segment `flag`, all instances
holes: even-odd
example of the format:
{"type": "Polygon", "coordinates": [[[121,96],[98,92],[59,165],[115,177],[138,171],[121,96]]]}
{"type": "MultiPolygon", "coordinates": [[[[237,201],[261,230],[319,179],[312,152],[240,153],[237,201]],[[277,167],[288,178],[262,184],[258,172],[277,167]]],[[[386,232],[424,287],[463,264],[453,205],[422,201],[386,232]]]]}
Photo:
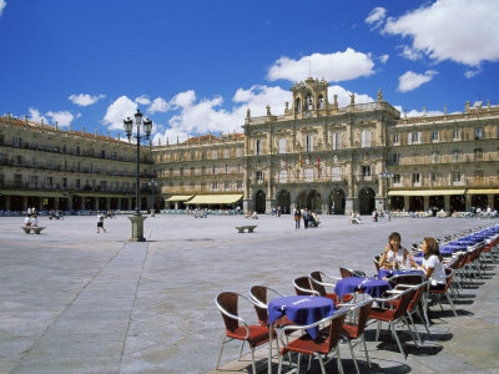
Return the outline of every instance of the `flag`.
{"type": "Polygon", "coordinates": [[[317,157],[317,165],[319,172],[320,170],[320,157],[317,157]]]}
{"type": "Polygon", "coordinates": [[[303,164],[301,152],[299,155],[299,165],[301,168],[303,164]]]}

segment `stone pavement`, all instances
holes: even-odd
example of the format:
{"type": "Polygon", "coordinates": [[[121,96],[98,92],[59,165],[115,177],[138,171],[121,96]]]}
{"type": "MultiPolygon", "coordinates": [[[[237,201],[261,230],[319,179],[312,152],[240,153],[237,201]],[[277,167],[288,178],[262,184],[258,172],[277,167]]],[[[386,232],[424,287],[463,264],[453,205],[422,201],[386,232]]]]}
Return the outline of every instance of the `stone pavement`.
{"type": "MultiPolygon", "coordinates": [[[[207,219],[195,219],[190,216],[158,216],[145,220],[146,243],[129,243],[130,224],[126,216],[106,220],[107,233],[96,234],[96,217],[70,217],[56,222],[41,216],[40,225],[47,227],[41,235],[26,235],[21,229],[23,218],[0,218],[0,373],[206,373],[214,368],[223,331],[222,319],[213,302],[216,293],[221,290],[232,290],[247,294],[250,285],[261,283],[292,295],[292,279],[316,269],[338,276],[338,267],[343,264],[373,274],[372,257],[384,247],[390,232],[399,231],[406,247],[428,235],[438,237],[493,222],[474,219],[399,219],[374,223],[366,216],[362,225],[348,225],[346,217],[322,217],[321,228],[295,231],[292,217],[260,217],[255,234],[238,234],[234,227],[249,222],[241,217],[211,216],[207,219]]],[[[499,314],[497,310],[499,283],[495,268],[489,266],[486,278],[477,282],[477,288],[464,289],[462,300],[456,305],[459,317],[433,307],[433,339],[426,339],[422,348],[413,347],[405,334],[401,334],[410,355],[404,361],[387,334],[382,335],[382,342],[375,342],[372,328],[368,332],[368,344],[374,367],[368,371],[361,354],[357,354],[362,371],[386,373],[411,372],[435,373],[442,372],[499,373],[499,314]]],[[[236,362],[238,343],[226,345],[222,362],[230,372],[245,372],[252,367],[250,361],[236,362]]],[[[346,347],[342,347],[345,371],[350,373],[353,367],[346,347]]],[[[249,309],[243,315],[254,321],[254,311],[249,309]]],[[[258,366],[265,372],[267,362],[262,359],[258,366]]],[[[333,361],[327,371],[337,372],[333,361]]],[[[265,356],[267,350],[258,353],[265,356]]]]}

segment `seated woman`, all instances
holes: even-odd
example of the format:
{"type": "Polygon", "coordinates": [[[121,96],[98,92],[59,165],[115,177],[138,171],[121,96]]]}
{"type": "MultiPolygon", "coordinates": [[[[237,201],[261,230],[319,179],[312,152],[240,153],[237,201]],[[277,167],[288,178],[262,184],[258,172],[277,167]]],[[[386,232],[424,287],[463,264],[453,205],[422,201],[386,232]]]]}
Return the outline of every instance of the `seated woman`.
{"type": "Polygon", "coordinates": [[[379,261],[380,268],[393,270],[405,267],[409,268],[411,267],[415,267],[416,265],[409,251],[405,248],[401,246],[401,237],[398,232],[394,232],[390,234],[388,241],[389,242],[384,251],[379,261]]]}
{"type": "Polygon", "coordinates": [[[430,290],[440,290],[445,288],[446,276],[444,267],[442,263],[442,258],[439,251],[439,246],[437,242],[434,238],[428,237],[424,237],[423,243],[422,250],[424,254],[424,258],[422,264],[420,268],[425,272],[425,276],[430,280],[430,290]]]}

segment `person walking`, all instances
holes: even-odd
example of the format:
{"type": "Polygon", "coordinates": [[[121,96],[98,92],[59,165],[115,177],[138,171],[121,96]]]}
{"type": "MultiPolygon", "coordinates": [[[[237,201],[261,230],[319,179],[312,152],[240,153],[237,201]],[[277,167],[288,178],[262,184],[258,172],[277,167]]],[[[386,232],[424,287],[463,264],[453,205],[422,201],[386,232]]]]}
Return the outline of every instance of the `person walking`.
{"type": "Polygon", "coordinates": [[[104,227],[104,219],[105,219],[104,215],[100,212],[98,212],[97,217],[97,233],[100,233],[101,228],[105,234],[107,232],[105,228],[104,227]]]}
{"type": "Polygon", "coordinates": [[[295,229],[300,229],[301,214],[300,209],[296,208],[295,207],[294,213],[295,229]]]}

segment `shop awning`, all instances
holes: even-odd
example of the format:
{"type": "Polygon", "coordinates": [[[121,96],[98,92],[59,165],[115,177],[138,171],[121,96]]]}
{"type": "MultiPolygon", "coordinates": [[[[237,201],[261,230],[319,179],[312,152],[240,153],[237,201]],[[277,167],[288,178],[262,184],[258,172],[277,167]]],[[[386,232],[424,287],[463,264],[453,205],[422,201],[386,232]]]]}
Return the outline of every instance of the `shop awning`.
{"type": "Polygon", "coordinates": [[[387,196],[433,196],[454,195],[464,195],[465,191],[464,189],[455,190],[448,189],[444,190],[409,190],[389,191],[387,196]]]}
{"type": "Polygon", "coordinates": [[[182,202],[190,200],[193,196],[194,195],[172,195],[172,196],[166,199],[165,202],[182,202]]]}
{"type": "Polygon", "coordinates": [[[55,197],[64,198],[68,198],[67,194],[61,193],[63,192],[43,191],[32,191],[10,190],[0,190],[0,195],[19,196],[31,196],[49,198],[55,197]]]}
{"type": "Polygon", "coordinates": [[[205,204],[209,205],[220,204],[231,204],[236,202],[240,200],[243,196],[242,194],[211,194],[207,195],[197,195],[185,204],[205,204]]]}
{"type": "Polygon", "coordinates": [[[468,189],[465,193],[471,195],[476,194],[499,194],[499,189],[468,189]]]}

